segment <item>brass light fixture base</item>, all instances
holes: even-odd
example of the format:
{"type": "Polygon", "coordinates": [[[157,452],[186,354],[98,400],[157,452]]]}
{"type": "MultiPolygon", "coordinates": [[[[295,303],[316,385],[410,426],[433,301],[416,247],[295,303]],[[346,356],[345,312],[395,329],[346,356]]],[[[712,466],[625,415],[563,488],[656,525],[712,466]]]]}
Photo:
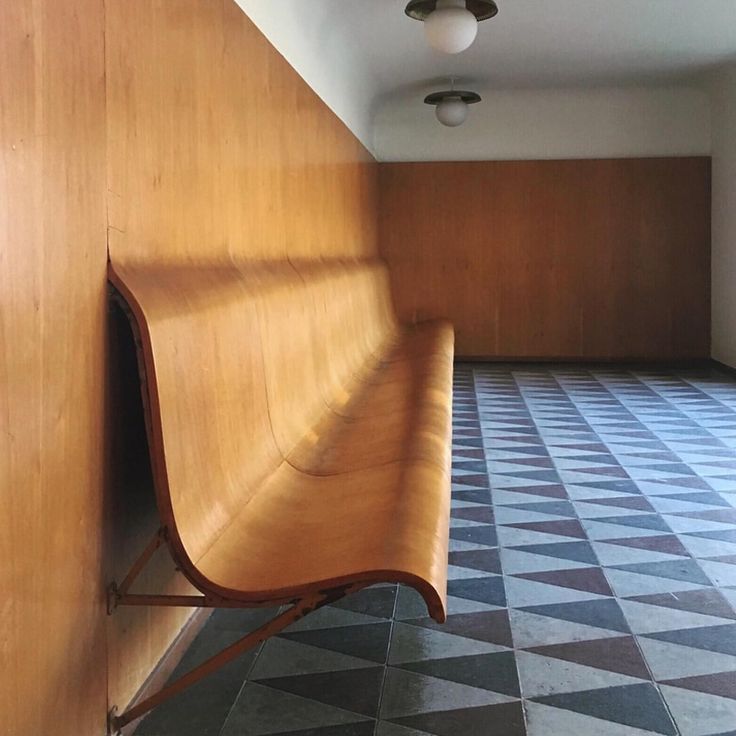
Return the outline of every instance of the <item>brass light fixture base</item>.
{"type": "MultiPolygon", "coordinates": [[[[479,22],[493,18],[498,14],[499,10],[497,4],[492,0],[466,0],[467,10],[471,12],[479,22]]],[[[430,14],[436,9],[437,0],[411,0],[405,8],[406,15],[415,20],[425,21],[430,14]]]]}
{"type": "Polygon", "coordinates": [[[438,105],[446,99],[458,99],[467,104],[473,104],[481,102],[481,98],[479,94],[471,91],[461,90],[446,90],[436,92],[429,95],[424,99],[424,103],[430,105],[438,105]]]}

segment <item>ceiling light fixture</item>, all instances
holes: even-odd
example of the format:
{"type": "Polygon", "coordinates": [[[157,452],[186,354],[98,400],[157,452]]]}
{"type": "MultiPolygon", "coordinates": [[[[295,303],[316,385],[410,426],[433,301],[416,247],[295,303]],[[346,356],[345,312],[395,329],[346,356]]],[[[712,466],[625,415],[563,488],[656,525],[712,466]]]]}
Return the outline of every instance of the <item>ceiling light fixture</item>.
{"type": "Polygon", "coordinates": [[[460,53],[471,46],[477,35],[478,22],[495,17],[499,10],[494,0],[411,0],[406,7],[405,12],[409,17],[425,22],[425,33],[430,46],[439,51],[450,54],[460,53]]]}
{"type": "Polygon", "coordinates": [[[469,105],[481,102],[481,97],[477,93],[463,90],[455,90],[453,80],[452,89],[429,94],[424,100],[425,104],[436,106],[435,114],[439,122],[446,127],[457,127],[463,124],[467,118],[469,105]]]}

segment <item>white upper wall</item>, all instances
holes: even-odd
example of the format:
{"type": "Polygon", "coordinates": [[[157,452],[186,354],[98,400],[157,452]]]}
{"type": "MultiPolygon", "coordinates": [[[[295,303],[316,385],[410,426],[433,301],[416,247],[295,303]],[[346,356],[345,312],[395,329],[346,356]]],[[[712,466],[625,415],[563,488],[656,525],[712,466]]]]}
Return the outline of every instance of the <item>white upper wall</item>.
{"type": "Polygon", "coordinates": [[[729,67],[715,75],[712,81],[712,118],[713,122],[712,169],[712,357],[736,368],[736,67],[729,67]]]}
{"type": "Polygon", "coordinates": [[[707,155],[710,151],[710,118],[707,92],[691,87],[657,87],[652,88],[556,89],[481,92],[484,101],[471,107],[468,121],[460,128],[447,128],[437,123],[433,108],[423,104],[425,90],[388,99],[379,109],[374,122],[374,150],[381,161],[545,159],[554,158],[608,158],[634,156],[707,155]]]}
{"type": "Polygon", "coordinates": [[[379,159],[395,160],[677,155],[709,152],[708,105],[692,81],[736,55],[736,0],[497,0],[500,10],[497,18],[481,23],[477,42],[465,53],[449,56],[432,51],[424,40],[422,24],[404,16],[405,0],[235,0],[305,80],[379,159]],[[447,87],[450,76],[458,78],[458,85],[480,92],[486,101],[475,109],[469,123],[456,131],[441,129],[421,100],[426,93],[447,87]]]}
{"type": "Polygon", "coordinates": [[[713,357],[736,368],[736,67],[726,67],[701,88],[692,82],[736,57],[736,0],[497,0],[501,10],[497,19],[482,24],[477,43],[468,51],[453,58],[432,52],[423,40],[421,25],[402,16],[406,0],[235,0],[285,58],[379,160],[477,160],[692,155],[713,153],[713,250],[712,269],[713,357]],[[485,101],[473,107],[468,123],[457,129],[442,128],[422,100],[426,93],[446,87],[450,76],[459,78],[458,86],[480,91],[485,101]]]}
{"type": "Polygon", "coordinates": [[[278,51],[367,148],[372,151],[372,103],[379,94],[378,83],[366,61],[365,50],[355,44],[350,29],[353,19],[346,15],[334,13],[335,6],[341,2],[298,0],[235,0],[238,4],[278,51]]]}

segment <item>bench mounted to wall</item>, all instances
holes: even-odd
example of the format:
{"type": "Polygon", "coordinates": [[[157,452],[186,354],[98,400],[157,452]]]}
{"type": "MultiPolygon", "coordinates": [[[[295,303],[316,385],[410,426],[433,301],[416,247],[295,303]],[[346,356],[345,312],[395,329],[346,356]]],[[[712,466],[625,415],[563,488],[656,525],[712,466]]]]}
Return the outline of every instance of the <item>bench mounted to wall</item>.
{"type": "Polygon", "coordinates": [[[122,582],[110,585],[109,612],[120,605],[243,608],[287,606],[277,616],[165,688],[119,715],[113,708],[109,720],[111,734],[314,610],[375,583],[403,583],[418,590],[432,618],[445,621],[449,504],[453,341],[453,327],[442,320],[404,327],[395,322],[386,266],[378,259],[322,262],[231,262],[184,264],[110,264],[110,278],[116,298],[128,314],[136,341],[147,430],[161,527],[122,582]],[[202,595],[165,595],[131,592],[132,585],[153,555],[165,545],[180,571],[202,595]]]}

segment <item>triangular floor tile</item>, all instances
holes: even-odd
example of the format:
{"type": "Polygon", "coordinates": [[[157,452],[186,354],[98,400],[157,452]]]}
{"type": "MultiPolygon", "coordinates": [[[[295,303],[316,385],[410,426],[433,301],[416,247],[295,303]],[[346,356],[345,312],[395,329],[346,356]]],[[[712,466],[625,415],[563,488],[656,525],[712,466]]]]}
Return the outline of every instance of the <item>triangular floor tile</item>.
{"type": "Polygon", "coordinates": [[[506,548],[501,550],[503,568],[506,575],[516,575],[537,572],[578,569],[595,569],[595,566],[582,564],[575,560],[568,560],[537,555],[506,548]]]}
{"type": "Polygon", "coordinates": [[[514,576],[529,580],[533,580],[551,585],[607,596],[614,596],[601,568],[590,567],[565,570],[556,570],[517,574],[514,576]]]}
{"type": "Polygon", "coordinates": [[[454,509],[451,515],[454,518],[477,522],[483,524],[493,524],[495,521],[492,507],[480,507],[476,508],[454,509]]]}
{"type": "MultiPolygon", "coordinates": [[[[562,543],[575,541],[557,535],[548,533],[499,525],[497,528],[500,546],[509,549],[521,548],[533,545],[556,545],[562,543]]],[[[582,563],[581,566],[591,563],[582,563]]],[[[598,564],[597,559],[594,564],[598,564]]]]}
{"type": "Polygon", "coordinates": [[[651,638],[700,649],[736,656],[736,624],[725,625],[654,633],[645,635],[651,638]]]}
{"type": "Polygon", "coordinates": [[[505,578],[505,584],[508,606],[514,608],[523,608],[536,605],[562,604],[599,599],[600,595],[586,591],[582,591],[569,587],[562,587],[515,576],[505,578]]]}
{"type": "Polygon", "coordinates": [[[671,495],[661,495],[659,498],[669,499],[697,504],[701,504],[713,506],[718,506],[726,508],[730,508],[728,502],[715,492],[702,492],[698,493],[691,493],[671,495]]]}
{"type": "Polygon", "coordinates": [[[452,475],[452,484],[462,487],[483,488],[489,488],[487,475],[452,475]]]}
{"type": "Polygon", "coordinates": [[[362,715],[375,718],[377,714],[384,674],[384,667],[375,667],[370,669],[342,671],[268,679],[260,681],[260,684],[362,715]]]}
{"type": "Polygon", "coordinates": [[[458,500],[467,501],[478,504],[490,506],[491,503],[490,490],[481,488],[481,489],[466,490],[466,489],[455,491],[452,492],[452,498],[458,500]]]}
{"type": "Polygon", "coordinates": [[[426,731],[422,731],[386,721],[379,721],[376,728],[375,736],[431,736],[426,731]]]}
{"type": "Polygon", "coordinates": [[[456,528],[450,529],[450,538],[455,540],[469,542],[490,547],[496,547],[498,543],[495,526],[491,525],[477,526],[456,528]]]}
{"type": "Polygon", "coordinates": [[[513,488],[514,493],[529,495],[534,496],[538,496],[561,499],[567,499],[568,495],[564,485],[558,484],[545,484],[547,485],[523,486],[517,486],[513,488]]]}
{"type": "Polygon", "coordinates": [[[608,507],[611,507],[649,512],[655,512],[651,504],[644,496],[628,495],[629,496],[600,499],[588,499],[586,503],[608,507]]]}
{"type": "Polygon", "coordinates": [[[400,665],[405,662],[414,662],[492,653],[506,651],[505,647],[431,629],[408,625],[397,621],[394,625],[389,656],[389,664],[400,665]]]}
{"type": "Polygon", "coordinates": [[[510,473],[504,473],[498,474],[499,482],[502,486],[505,480],[524,480],[537,481],[556,484],[560,482],[560,477],[556,470],[540,470],[536,471],[529,471],[510,473]]]}
{"type": "Polygon", "coordinates": [[[313,700],[268,687],[258,683],[248,682],[238,697],[221,732],[221,736],[240,736],[244,733],[260,736],[268,734],[287,733],[292,730],[315,728],[364,722],[366,717],[313,700]]]}
{"type": "Polygon", "coordinates": [[[529,651],[548,657],[559,659],[643,679],[649,679],[648,670],[640,651],[633,637],[628,636],[610,638],[532,647],[529,651]]]}
{"type": "Polygon", "coordinates": [[[510,507],[517,510],[542,514],[557,516],[574,518],[576,515],[574,507],[571,501],[561,500],[550,501],[534,503],[534,502],[519,504],[514,504],[510,507]]]}
{"type": "Polygon", "coordinates": [[[671,680],[665,680],[663,684],[732,699],[736,701],[736,672],[732,671],[705,675],[695,676],[671,680]]]}
{"type": "Polygon", "coordinates": [[[476,550],[452,552],[449,556],[449,563],[454,566],[498,574],[502,573],[499,549],[489,549],[487,550],[476,550]]]}
{"type": "Polygon", "coordinates": [[[455,597],[463,598],[490,604],[502,607],[506,605],[506,598],[503,578],[500,576],[489,576],[486,577],[456,580],[452,580],[448,581],[448,594],[455,597]]]}
{"type": "Polygon", "coordinates": [[[667,703],[683,734],[705,734],[709,736],[733,731],[735,713],[734,700],[712,695],[674,687],[666,685],[661,685],[661,690],[667,703]]]}
{"type": "Polygon", "coordinates": [[[597,520],[583,520],[582,523],[590,540],[599,541],[607,541],[611,539],[621,540],[628,538],[634,538],[646,536],[657,536],[666,535],[672,533],[615,524],[603,523],[597,520]]]}
{"type": "Polygon", "coordinates": [[[513,646],[509,621],[509,614],[507,610],[450,615],[444,624],[438,624],[431,618],[412,619],[404,623],[442,631],[468,638],[509,647],[513,646]]]}
{"type": "Polygon", "coordinates": [[[665,534],[661,535],[652,535],[640,537],[631,537],[601,540],[608,544],[616,545],[680,556],[689,557],[689,553],[677,536],[672,534],[665,534]]]}
{"type": "Polygon", "coordinates": [[[612,631],[630,633],[630,629],[622,612],[617,602],[612,599],[596,600],[557,604],[524,607],[520,610],[539,615],[602,628],[612,631]]]}
{"type": "Polygon", "coordinates": [[[704,586],[667,578],[641,574],[612,568],[606,569],[606,575],[616,595],[622,598],[628,598],[643,595],[678,593],[684,591],[702,589],[704,586]]]}
{"type": "MultiPolygon", "coordinates": [[[[569,693],[594,689],[616,687],[641,683],[643,678],[636,678],[599,667],[593,667],[555,658],[546,657],[529,651],[523,651],[517,653],[517,659],[522,690],[526,699],[536,698],[563,693],[569,693]]],[[[650,679],[646,674],[645,679],[650,679]]]]}
{"type": "Polygon", "coordinates": [[[603,481],[583,482],[577,484],[593,488],[598,488],[604,490],[616,491],[622,493],[640,494],[640,491],[634,481],[630,480],[613,480],[611,481],[603,481]]]}
{"type": "Polygon", "coordinates": [[[650,683],[639,684],[547,696],[533,699],[537,702],[642,729],[669,736],[676,736],[677,731],[655,686],[650,683]]]}
{"type": "Polygon", "coordinates": [[[396,585],[385,587],[371,587],[352,594],[331,605],[337,608],[384,619],[390,619],[393,613],[397,591],[396,585]]]}
{"type": "Polygon", "coordinates": [[[616,569],[647,575],[692,583],[700,585],[710,585],[710,580],[693,559],[684,559],[673,561],[650,562],[610,566],[616,569]]]}
{"type": "Polygon", "coordinates": [[[252,680],[260,680],[270,678],[354,669],[364,669],[376,666],[371,661],[292,641],[276,636],[266,642],[248,678],[252,680]]]}
{"type": "Polygon", "coordinates": [[[515,657],[512,651],[501,652],[403,663],[402,668],[434,677],[515,697],[520,697],[519,685],[515,657]]]}
{"type": "Polygon", "coordinates": [[[730,620],[671,608],[663,608],[625,599],[619,602],[632,631],[637,634],[644,634],[656,632],[680,630],[728,624],[730,620]]]}
{"type": "Polygon", "coordinates": [[[651,605],[703,614],[723,618],[736,619],[736,614],[728,602],[718,590],[713,588],[679,592],[676,594],[662,594],[635,596],[630,599],[651,605]]]}
{"type": "Polygon", "coordinates": [[[527,716],[528,736],[552,736],[576,734],[583,736],[652,736],[652,732],[626,726],[607,720],[603,720],[567,710],[560,709],[531,701],[526,701],[525,706],[527,716]]]}
{"type": "Polygon", "coordinates": [[[486,736],[526,736],[522,706],[517,702],[476,708],[470,708],[418,715],[400,719],[396,719],[398,723],[412,727],[437,736],[455,736],[476,734],[486,736]]]}
{"type": "Polygon", "coordinates": [[[714,561],[701,560],[700,564],[709,579],[717,586],[724,588],[736,587],[736,569],[733,565],[726,563],[714,561]]]}
{"type": "MultiPolygon", "coordinates": [[[[389,667],[386,672],[386,682],[382,699],[380,716],[382,720],[399,720],[409,716],[451,709],[462,709],[511,702],[514,698],[502,694],[462,684],[440,679],[420,673],[389,667]]],[[[417,725],[420,730],[425,730],[417,725]]]]}
{"type": "Polygon", "coordinates": [[[321,727],[295,731],[281,732],[277,736],[373,736],[376,726],[375,721],[371,720],[357,723],[334,726],[321,727]]]}
{"type": "Polygon", "coordinates": [[[652,514],[640,514],[642,515],[622,516],[598,517],[594,520],[598,523],[610,524],[647,529],[668,533],[672,533],[672,530],[661,516],[652,514]]]}
{"type": "Polygon", "coordinates": [[[657,640],[649,637],[639,636],[638,641],[655,680],[660,681],[667,679],[696,676],[728,671],[736,671],[736,656],[728,655],[657,640]]]}
{"type": "Polygon", "coordinates": [[[614,566],[619,570],[629,565],[649,563],[674,562],[684,561],[687,565],[691,561],[689,557],[683,557],[637,547],[632,547],[624,545],[613,545],[603,542],[594,542],[593,546],[601,565],[606,568],[614,566]]]}
{"type": "Polygon", "coordinates": [[[580,539],[587,539],[587,536],[580,522],[576,519],[553,521],[525,523],[516,523],[508,525],[508,527],[539,532],[549,534],[580,539]]]}
{"type": "Polygon", "coordinates": [[[520,649],[527,649],[538,646],[621,637],[621,632],[559,619],[554,621],[544,616],[523,611],[519,609],[511,609],[509,613],[512,624],[514,642],[516,647],[520,649]]]}
{"type": "Polygon", "coordinates": [[[319,609],[290,625],[284,632],[288,634],[300,631],[324,629],[376,623],[375,617],[332,606],[326,606],[319,609]]]}
{"type": "Polygon", "coordinates": [[[736,509],[722,509],[697,512],[691,512],[676,514],[675,515],[693,519],[705,520],[718,522],[726,524],[736,524],[736,509]]]}
{"type": "Polygon", "coordinates": [[[515,550],[555,558],[560,558],[594,565],[598,565],[598,561],[591,545],[587,542],[579,541],[581,542],[563,542],[551,544],[527,545],[511,547],[515,550]]]}
{"type": "Polygon", "coordinates": [[[727,542],[736,543],[736,529],[726,529],[698,532],[693,532],[687,535],[690,536],[727,542]]]}
{"type": "Polygon", "coordinates": [[[366,625],[334,628],[281,634],[282,638],[334,651],[379,663],[385,663],[387,654],[391,627],[389,622],[366,625]]]}

